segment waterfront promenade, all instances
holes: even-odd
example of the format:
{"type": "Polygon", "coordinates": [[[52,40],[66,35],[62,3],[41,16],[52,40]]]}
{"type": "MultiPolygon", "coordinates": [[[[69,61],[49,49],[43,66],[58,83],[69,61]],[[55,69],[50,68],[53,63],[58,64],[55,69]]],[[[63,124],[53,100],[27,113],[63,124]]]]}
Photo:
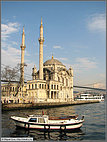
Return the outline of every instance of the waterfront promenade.
{"type": "Polygon", "coordinates": [[[42,109],[43,107],[43,109],[47,108],[58,107],[70,106],[75,105],[87,104],[92,103],[97,103],[100,101],[94,100],[88,101],[84,100],[86,101],[79,101],[65,102],[52,102],[50,103],[44,102],[32,104],[32,103],[27,104],[29,103],[17,104],[2,104],[2,110],[12,110],[25,109],[29,108],[30,109],[42,109]]]}

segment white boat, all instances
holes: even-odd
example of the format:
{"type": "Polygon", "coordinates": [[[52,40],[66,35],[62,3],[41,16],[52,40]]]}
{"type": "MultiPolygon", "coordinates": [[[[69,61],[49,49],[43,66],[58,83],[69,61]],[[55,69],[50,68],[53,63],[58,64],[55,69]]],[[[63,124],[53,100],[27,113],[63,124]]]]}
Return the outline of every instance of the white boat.
{"type": "Polygon", "coordinates": [[[92,101],[90,100],[94,101],[93,100],[101,102],[102,101],[104,101],[104,95],[98,94],[82,94],[78,95],[79,96],[75,99],[78,100],[87,100],[90,101],[88,100],[92,101]]]}
{"type": "Polygon", "coordinates": [[[83,124],[84,120],[84,116],[82,116],[82,117],[79,121],[77,116],[58,117],[50,118],[49,119],[48,115],[29,115],[28,117],[24,118],[23,117],[11,116],[11,119],[14,120],[16,126],[28,129],[44,130],[72,130],[81,128],[83,124]]]}

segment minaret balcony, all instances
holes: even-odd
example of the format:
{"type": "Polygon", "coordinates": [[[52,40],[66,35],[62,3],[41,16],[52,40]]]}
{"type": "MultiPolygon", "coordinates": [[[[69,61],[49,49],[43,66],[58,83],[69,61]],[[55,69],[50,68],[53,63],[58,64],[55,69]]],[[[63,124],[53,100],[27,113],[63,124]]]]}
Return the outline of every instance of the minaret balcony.
{"type": "Polygon", "coordinates": [[[25,44],[24,47],[22,44],[20,47],[21,49],[25,49],[26,48],[25,44]]]}
{"type": "Polygon", "coordinates": [[[43,43],[44,42],[44,38],[40,38],[38,39],[40,43],[42,42],[43,43]]]}

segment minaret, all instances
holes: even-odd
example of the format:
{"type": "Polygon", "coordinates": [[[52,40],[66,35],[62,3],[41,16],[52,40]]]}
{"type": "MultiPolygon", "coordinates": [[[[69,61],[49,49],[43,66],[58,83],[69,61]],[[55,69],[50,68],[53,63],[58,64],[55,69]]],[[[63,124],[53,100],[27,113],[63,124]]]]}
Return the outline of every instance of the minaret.
{"type": "Polygon", "coordinates": [[[43,41],[44,43],[43,31],[42,18],[41,19],[40,32],[40,38],[38,39],[39,41],[39,46],[40,44],[39,51],[39,79],[42,79],[43,81],[43,41]]]}
{"type": "Polygon", "coordinates": [[[32,79],[35,80],[36,78],[35,73],[36,75],[37,70],[35,66],[35,64],[33,69],[32,67],[32,79]]]}
{"type": "Polygon", "coordinates": [[[21,49],[21,84],[24,85],[24,52],[26,47],[25,44],[25,39],[24,26],[23,28],[22,39],[22,43],[20,47],[21,49]]]}

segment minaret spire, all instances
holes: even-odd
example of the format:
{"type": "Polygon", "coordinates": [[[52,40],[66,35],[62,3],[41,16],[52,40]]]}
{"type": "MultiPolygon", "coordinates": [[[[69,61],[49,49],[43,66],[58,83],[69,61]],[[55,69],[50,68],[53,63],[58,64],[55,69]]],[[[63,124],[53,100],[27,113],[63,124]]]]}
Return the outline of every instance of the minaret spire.
{"type": "Polygon", "coordinates": [[[41,26],[42,24],[42,16],[41,18],[41,26]]]}
{"type": "Polygon", "coordinates": [[[44,40],[43,33],[43,27],[42,18],[41,16],[41,20],[40,31],[40,38],[38,39],[39,41],[39,46],[40,44],[39,51],[39,79],[43,79],[43,44],[44,40]]]}
{"type": "Polygon", "coordinates": [[[22,38],[22,42],[20,47],[21,49],[21,82],[23,86],[24,84],[24,54],[26,46],[25,45],[25,37],[24,28],[23,26],[22,38]]]}
{"type": "Polygon", "coordinates": [[[25,46],[25,35],[24,31],[24,27],[23,25],[23,29],[22,38],[22,46],[25,46]]]}
{"type": "Polygon", "coordinates": [[[53,58],[53,52],[52,54],[52,60],[53,58]]]}

